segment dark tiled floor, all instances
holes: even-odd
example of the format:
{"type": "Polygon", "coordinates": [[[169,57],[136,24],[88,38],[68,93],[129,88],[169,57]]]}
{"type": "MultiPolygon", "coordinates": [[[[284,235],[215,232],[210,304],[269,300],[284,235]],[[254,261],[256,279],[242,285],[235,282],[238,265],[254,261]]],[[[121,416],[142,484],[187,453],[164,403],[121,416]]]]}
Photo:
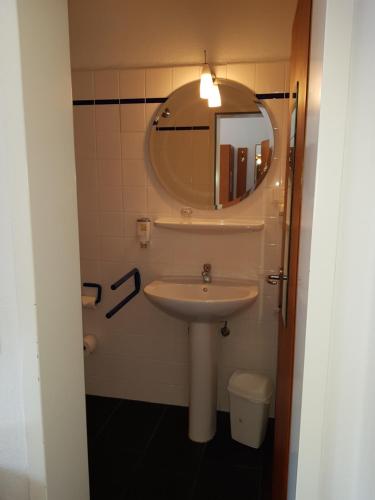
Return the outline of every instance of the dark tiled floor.
{"type": "Polygon", "coordinates": [[[87,417],[91,500],[269,500],[271,460],[273,439],[273,426],[271,420],[265,442],[258,451],[233,441],[230,436],[229,414],[218,411],[218,426],[215,438],[207,444],[196,444],[187,438],[188,413],[186,408],[92,396],[87,396],[87,417]]]}

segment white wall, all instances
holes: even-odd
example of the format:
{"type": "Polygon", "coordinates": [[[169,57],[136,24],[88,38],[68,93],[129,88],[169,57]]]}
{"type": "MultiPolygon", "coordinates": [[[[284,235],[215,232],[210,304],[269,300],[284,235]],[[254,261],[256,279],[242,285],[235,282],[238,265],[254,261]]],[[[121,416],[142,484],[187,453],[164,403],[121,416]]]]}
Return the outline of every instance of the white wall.
{"type": "Polygon", "coordinates": [[[207,48],[209,60],[223,63],[230,62],[282,60],[289,58],[291,27],[297,0],[233,0],[230,4],[222,0],[191,0],[187,2],[172,0],[69,0],[69,9],[72,68],[77,69],[86,69],[183,65],[203,62],[203,50],[207,48]]]}
{"type": "Polygon", "coordinates": [[[375,162],[373,152],[375,129],[374,119],[375,105],[371,96],[375,87],[375,70],[373,62],[375,5],[372,0],[355,1],[353,24],[349,90],[349,103],[347,116],[343,168],[338,245],[336,257],[335,281],[330,344],[330,356],[325,406],[325,423],[323,441],[321,499],[326,500],[336,499],[353,500],[372,500],[375,496],[375,396],[373,363],[375,354],[375,223],[374,187],[375,183],[375,162]]]}
{"type": "MultiPolygon", "coordinates": [[[[265,222],[265,230],[248,234],[192,234],[153,227],[151,248],[141,249],[137,240],[135,222],[137,217],[179,216],[182,206],[162,188],[148,162],[146,129],[158,104],[86,105],[74,107],[77,165],[82,281],[97,281],[104,286],[103,303],[94,311],[84,310],[84,331],[98,336],[99,344],[94,354],[86,359],[86,388],[88,393],[109,396],[184,405],[188,405],[189,373],[187,324],[158,310],[141,294],[109,321],[104,314],[124,297],[131,285],[112,292],[108,286],[134,266],[140,267],[144,284],[164,275],[200,275],[204,261],[212,263],[213,276],[256,279],[260,288],[259,298],[252,308],[230,319],[231,336],[220,339],[221,350],[219,366],[219,408],[228,409],[227,383],[230,375],[238,368],[249,369],[269,376],[275,382],[278,312],[278,288],[265,283],[265,275],[278,270],[281,256],[281,218],[279,212],[279,187],[286,146],[285,129],[288,107],[286,98],[266,101],[277,131],[275,156],[270,172],[256,192],[239,205],[219,211],[204,211],[193,209],[193,215],[214,218],[239,217],[262,218],[265,222]]],[[[199,77],[200,66],[129,70],[83,71],[73,72],[74,98],[79,99],[109,99],[147,97],[167,96],[176,88],[199,77]]],[[[216,68],[220,75],[248,86],[257,92],[270,92],[285,89],[287,63],[271,63],[222,65],[216,68]]]]}
{"type": "Polygon", "coordinates": [[[65,2],[6,0],[0,5],[2,62],[0,132],[2,207],[2,284],[5,288],[1,296],[1,362],[1,397],[0,496],[2,500],[51,499],[89,499],[88,485],[83,376],[82,334],[80,302],[76,195],[73,144],[67,10],[65,2]]]}
{"type": "Polygon", "coordinates": [[[374,105],[370,97],[375,80],[372,62],[374,3],[366,0],[356,2],[329,0],[314,2],[309,98],[303,201],[298,302],[296,356],[289,498],[301,500],[372,499],[375,493],[373,472],[375,464],[374,419],[374,393],[371,367],[374,354],[374,320],[373,303],[374,297],[375,249],[373,187],[375,181],[372,154],[374,131],[373,117],[374,105]]]}
{"type": "Polygon", "coordinates": [[[339,210],[349,71],[352,11],[350,1],[344,2],[331,0],[314,2],[313,13],[308,105],[302,210],[297,310],[295,361],[295,375],[292,424],[290,483],[289,497],[306,500],[320,498],[321,451],[329,350],[330,323],[332,311],[339,210]]]}
{"type": "Polygon", "coordinates": [[[27,168],[19,45],[19,34],[16,1],[7,0],[0,3],[0,58],[4,67],[0,80],[0,92],[2,96],[0,107],[0,232],[1,236],[0,257],[0,277],[1,281],[0,304],[0,499],[5,500],[25,500],[31,498],[44,498],[46,483],[40,401],[39,371],[37,345],[34,284],[27,168]]]}

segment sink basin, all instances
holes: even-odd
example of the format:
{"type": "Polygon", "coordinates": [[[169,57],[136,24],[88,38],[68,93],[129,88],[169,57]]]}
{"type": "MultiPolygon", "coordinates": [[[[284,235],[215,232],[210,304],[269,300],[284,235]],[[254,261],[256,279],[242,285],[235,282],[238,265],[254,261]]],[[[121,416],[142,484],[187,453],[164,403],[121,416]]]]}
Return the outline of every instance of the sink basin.
{"type": "Polygon", "coordinates": [[[204,283],[198,278],[165,278],[151,282],[144,289],[144,293],[153,304],[170,314],[189,322],[190,378],[189,427],[189,438],[196,442],[206,442],[214,437],[216,430],[217,386],[217,349],[219,325],[220,320],[225,320],[243,308],[251,306],[258,296],[258,286],[241,280],[236,281],[224,279],[218,280],[214,279],[212,283],[204,283]]]}
{"type": "Polygon", "coordinates": [[[166,279],[153,281],[144,288],[144,292],[149,299],[157,306],[170,314],[186,320],[190,322],[208,322],[224,320],[254,302],[258,295],[258,286],[245,282],[229,280],[215,280],[211,283],[203,283],[201,279],[189,278],[177,278],[175,279],[166,279]]]}

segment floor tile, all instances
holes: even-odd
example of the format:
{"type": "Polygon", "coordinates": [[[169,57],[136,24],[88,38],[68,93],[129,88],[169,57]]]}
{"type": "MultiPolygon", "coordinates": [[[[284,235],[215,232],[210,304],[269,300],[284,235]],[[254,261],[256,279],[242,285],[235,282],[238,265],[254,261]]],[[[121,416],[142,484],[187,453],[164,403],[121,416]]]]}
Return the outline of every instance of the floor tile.
{"type": "Polygon", "coordinates": [[[101,434],[100,439],[100,445],[110,449],[113,443],[117,449],[142,452],[148,444],[161,417],[165,411],[165,407],[162,405],[135,401],[123,400],[123,403],[113,415],[108,424],[101,434]]]}
{"type": "Polygon", "coordinates": [[[134,499],[166,499],[189,500],[198,475],[200,465],[206,445],[192,442],[188,437],[188,412],[186,408],[174,407],[170,406],[167,410],[158,427],[140,467],[137,471],[132,484],[124,498],[133,500],[134,499]]]}
{"type": "Polygon", "coordinates": [[[138,471],[129,489],[126,489],[120,500],[190,500],[194,483],[192,478],[187,475],[182,471],[178,472],[169,470],[169,468],[157,465],[152,467],[148,464],[142,466],[138,471]]]}
{"type": "Polygon", "coordinates": [[[208,444],[193,443],[188,437],[188,409],[186,408],[133,401],[87,396],[87,407],[89,463],[91,500],[255,500],[270,500],[270,493],[272,466],[273,424],[271,419],[264,444],[258,451],[231,440],[229,414],[218,411],[218,423],[216,437],[208,444]]]}
{"type": "Polygon", "coordinates": [[[90,500],[119,500],[121,494],[124,489],[126,484],[130,482],[136,467],[140,460],[141,456],[138,452],[120,451],[114,446],[112,451],[98,447],[95,450],[95,455],[90,457],[89,463],[90,485],[90,500]]]}
{"type": "Polygon", "coordinates": [[[203,463],[198,481],[194,491],[193,500],[260,500],[260,477],[257,469],[250,469],[213,464],[214,463],[203,463]]]}
{"type": "Polygon", "coordinates": [[[122,405],[123,401],[119,399],[115,398],[103,397],[87,395],[86,398],[86,406],[87,426],[87,430],[89,437],[95,437],[111,415],[116,409],[122,405]]]}
{"type": "Polygon", "coordinates": [[[182,471],[186,474],[195,474],[206,445],[191,441],[188,436],[188,412],[187,408],[169,406],[151,442],[146,458],[146,462],[150,464],[157,464],[161,467],[167,468],[171,471],[177,472],[182,471]]]}
{"type": "Polygon", "coordinates": [[[222,412],[218,412],[217,425],[217,431],[214,438],[207,446],[205,457],[205,461],[210,461],[227,466],[231,466],[249,468],[255,468],[259,469],[263,467],[268,454],[268,443],[267,438],[259,449],[254,449],[235,441],[231,438],[229,414],[222,412]]]}

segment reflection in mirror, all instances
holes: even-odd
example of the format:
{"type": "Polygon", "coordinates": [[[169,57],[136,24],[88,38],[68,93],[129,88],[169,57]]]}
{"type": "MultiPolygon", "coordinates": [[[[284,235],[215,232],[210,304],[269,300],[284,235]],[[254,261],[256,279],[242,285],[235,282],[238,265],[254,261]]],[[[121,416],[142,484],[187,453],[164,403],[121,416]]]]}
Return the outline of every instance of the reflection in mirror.
{"type": "Polygon", "coordinates": [[[218,209],[233,205],[241,201],[257,188],[270,168],[274,147],[274,141],[272,124],[265,107],[258,102],[254,94],[248,88],[228,80],[220,82],[222,105],[216,108],[209,108],[206,100],[200,98],[198,81],[186,85],[173,92],[156,112],[149,138],[149,147],[151,162],[160,182],[178,200],[192,207],[204,209],[218,209]]]}
{"type": "Polygon", "coordinates": [[[272,155],[272,147],[270,139],[264,139],[270,136],[269,122],[261,112],[261,108],[258,104],[259,110],[251,113],[231,114],[216,113],[216,142],[217,146],[215,163],[217,175],[216,196],[216,206],[226,207],[243,199],[260,184],[270,166],[272,155]]]}

